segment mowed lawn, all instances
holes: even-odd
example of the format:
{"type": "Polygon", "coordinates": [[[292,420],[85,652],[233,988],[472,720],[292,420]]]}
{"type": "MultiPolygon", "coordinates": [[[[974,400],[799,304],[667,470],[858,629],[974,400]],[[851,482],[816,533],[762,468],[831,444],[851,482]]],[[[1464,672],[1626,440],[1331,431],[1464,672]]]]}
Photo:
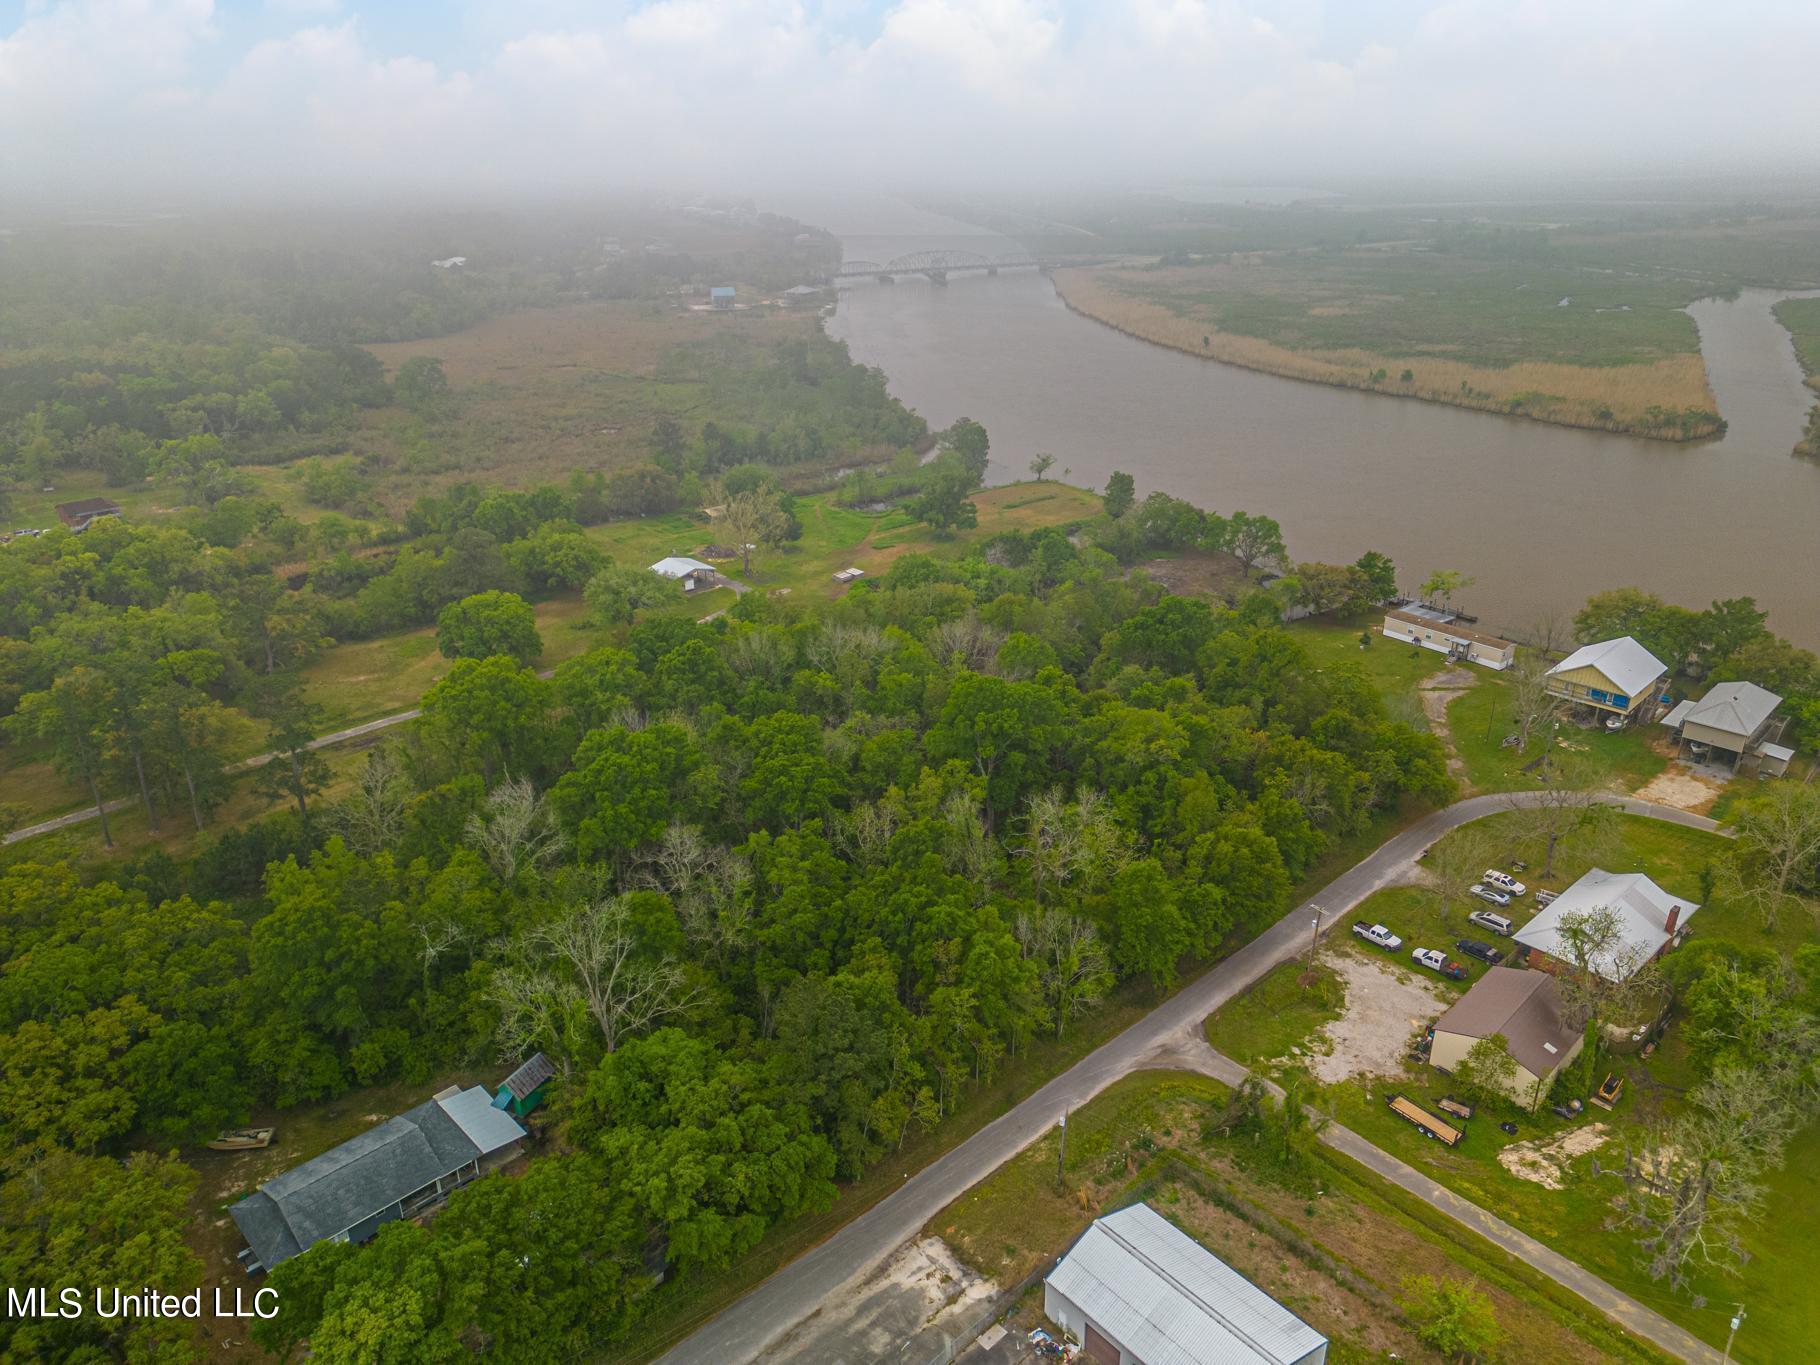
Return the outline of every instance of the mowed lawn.
{"type": "MultiPolygon", "coordinates": [[[[1622,1163],[1624,1147],[1685,1106],[1684,1091],[1698,1080],[1679,1029],[1673,1025],[1652,1058],[1615,1058],[1610,1066],[1627,1077],[1626,1093],[1611,1116],[1595,1110],[1571,1122],[1548,1113],[1515,1115],[1519,1133],[1507,1136],[1495,1126],[1503,1114],[1485,1113],[1467,1124],[1468,1140],[1449,1151],[1387,1112],[1386,1099],[1399,1091],[1427,1105],[1447,1091],[1446,1077],[1396,1056],[1384,1058],[1384,1074],[1323,1088],[1321,1103],[1338,1121],[1597,1273],[1603,1278],[1715,1344],[1722,1344],[1731,1302],[1751,1303],[1750,1332],[1740,1335],[1736,1359],[1767,1362],[1800,1358],[1815,1322],[1805,1283],[1820,1266],[1820,1204],[1805,1195],[1820,1144],[1820,1125],[1807,1130],[1790,1146],[1785,1165],[1770,1181],[1772,1197],[1744,1240],[1753,1257],[1739,1278],[1708,1271],[1696,1277],[1692,1293],[1677,1294],[1643,1274],[1631,1236],[1605,1226],[1620,1181],[1593,1169],[1595,1159],[1608,1171],[1622,1163]],[[1568,1160],[1559,1191],[1516,1176],[1499,1163],[1498,1154],[1511,1143],[1547,1141],[1597,1122],[1607,1125],[1606,1141],[1593,1152],[1568,1160]]],[[[1540,858],[1520,837],[1520,815],[1496,815],[1448,835],[1448,839],[1476,838],[1488,848],[1487,861],[1507,864],[1513,854],[1529,858],[1529,893],[1504,911],[1519,927],[1535,913],[1535,888],[1562,889],[1593,865],[1612,871],[1642,870],[1672,892],[1700,901],[1703,868],[1727,849],[1723,836],[1620,814],[1603,842],[1567,844],[1557,851],[1553,876],[1539,876],[1540,858]]],[[[1209,1041],[1246,1063],[1276,1059],[1308,1039],[1332,1015],[1332,1004],[1294,984],[1300,963],[1274,972],[1207,1020],[1209,1041]]],[[[1384,922],[1405,941],[1396,957],[1406,966],[1413,946],[1441,947],[1470,970],[1469,983],[1433,982],[1454,997],[1488,969],[1453,952],[1456,938],[1473,937],[1506,949],[1512,945],[1465,921],[1477,902],[1458,895],[1444,913],[1433,890],[1406,885],[1376,892],[1335,933],[1347,933],[1352,919],[1384,922]]],[[[1691,920],[1691,934],[1787,954],[1813,937],[1810,917],[1787,916],[1771,931],[1745,908],[1710,899],[1691,920]]]]}
{"type": "MultiPolygon", "coordinates": [[[[1543,753],[1541,736],[1533,736],[1527,753],[1501,747],[1503,739],[1513,732],[1510,681],[1496,674],[1486,674],[1470,692],[1452,701],[1447,708],[1449,729],[1475,789],[1482,791],[1532,790],[1542,784],[1534,771],[1523,771],[1543,753]]],[[[1586,786],[1633,791],[1648,783],[1667,766],[1669,758],[1654,746],[1661,726],[1633,725],[1615,734],[1600,728],[1583,730],[1563,722],[1553,736],[1559,752],[1585,774],[1586,786]]]]}
{"type": "MultiPolygon", "coordinates": [[[[945,539],[901,509],[869,514],[841,506],[828,494],[798,498],[797,513],[805,528],[801,540],[776,551],[761,547],[753,552],[749,574],[738,559],[717,561],[721,570],[761,591],[832,600],[848,591],[831,576],[847,567],[859,567],[872,577],[882,574],[904,553],[923,552],[945,557],[960,557],[973,545],[1004,532],[1067,524],[1097,515],[1102,506],[1098,494],[1052,481],[1011,484],[980,490],[971,496],[978,512],[978,526],[945,539]]],[[[712,522],[688,512],[610,524],[590,529],[590,537],[620,563],[642,567],[670,555],[696,556],[716,539],[712,522]]]]}

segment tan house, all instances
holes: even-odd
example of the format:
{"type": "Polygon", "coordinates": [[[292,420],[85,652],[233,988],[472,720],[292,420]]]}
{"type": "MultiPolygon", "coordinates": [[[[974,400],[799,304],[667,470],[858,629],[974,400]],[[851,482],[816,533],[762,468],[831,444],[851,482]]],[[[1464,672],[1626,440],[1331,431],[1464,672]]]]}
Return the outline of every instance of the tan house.
{"type": "Polygon", "coordinates": [[[1470,628],[1457,614],[1422,604],[1411,604],[1386,610],[1382,632],[1385,637],[1410,643],[1445,654],[1452,660],[1463,660],[1501,671],[1511,666],[1515,658],[1516,645],[1512,641],[1470,628]]]}
{"type": "Polygon", "coordinates": [[[1602,714],[1622,724],[1642,712],[1647,718],[1647,708],[1659,695],[1669,669],[1633,637],[1626,636],[1581,647],[1548,671],[1545,684],[1548,694],[1602,714]]]}
{"type": "Polygon", "coordinates": [[[1560,1070],[1571,1063],[1583,1047],[1583,1034],[1566,1026],[1558,984],[1549,973],[1494,966],[1435,1023],[1430,1061],[1438,1069],[1452,1074],[1477,1042],[1501,1034],[1516,1068],[1508,1086],[1512,1100],[1532,1110],[1539,1107],[1560,1070]]]}
{"type": "Polygon", "coordinates": [[[1678,752],[1697,761],[1728,761],[1734,773],[1747,761],[1775,775],[1785,771],[1792,751],[1773,742],[1780,738],[1785,719],[1775,714],[1783,698],[1750,682],[1716,683],[1700,701],[1681,701],[1661,722],[1677,736],[1678,752]]]}

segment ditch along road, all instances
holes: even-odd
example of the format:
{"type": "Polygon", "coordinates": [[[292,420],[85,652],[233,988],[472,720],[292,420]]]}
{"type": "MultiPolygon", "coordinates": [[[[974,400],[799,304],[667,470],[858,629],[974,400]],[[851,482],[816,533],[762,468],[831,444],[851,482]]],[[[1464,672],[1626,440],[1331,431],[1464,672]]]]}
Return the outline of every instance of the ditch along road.
{"type": "MultiPolygon", "coordinates": [[[[1378,889],[1414,879],[1417,860],[1439,837],[1461,825],[1530,802],[1528,793],[1478,795],[1431,813],[1404,830],[1136,1023],[905,1181],[901,1187],[751,1290],[660,1358],[661,1365],[732,1364],[753,1360],[917,1234],[938,1212],[1120,1077],[1143,1069],[1191,1069],[1231,1081],[1244,1069],[1213,1051],[1201,1032],[1204,1018],[1274,968],[1307,950],[1317,914],[1323,934],[1378,889]]],[[[1349,1131],[1330,1124],[1322,1136],[1330,1145],[1512,1253],[1618,1322],[1624,1329],[1682,1360],[1717,1363],[1720,1355],[1685,1330],[1349,1131]]],[[[1608,801],[1626,812],[1712,832],[1724,832],[1708,817],[1629,798],[1611,797],[1608,801]]]]}

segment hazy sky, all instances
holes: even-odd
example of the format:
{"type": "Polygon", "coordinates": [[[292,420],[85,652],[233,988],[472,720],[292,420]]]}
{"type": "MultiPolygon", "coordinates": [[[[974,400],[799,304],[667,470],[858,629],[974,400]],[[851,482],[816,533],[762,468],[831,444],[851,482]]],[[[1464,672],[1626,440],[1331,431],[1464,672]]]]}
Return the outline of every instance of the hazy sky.
{"type": "Polygon", "coordinates": [[[844,179],[960,185],[1125,182],[1231,176],[1272,181],[1335,174],[1820,169],[1820,2],[1800,0],[1152,0],[1100,4],[965,0],[668,0],[639,4],[534,0],[0,0],[0,195],[38,190],[409,185],[573,189],[641,182],[756,192],[844,179]]]}

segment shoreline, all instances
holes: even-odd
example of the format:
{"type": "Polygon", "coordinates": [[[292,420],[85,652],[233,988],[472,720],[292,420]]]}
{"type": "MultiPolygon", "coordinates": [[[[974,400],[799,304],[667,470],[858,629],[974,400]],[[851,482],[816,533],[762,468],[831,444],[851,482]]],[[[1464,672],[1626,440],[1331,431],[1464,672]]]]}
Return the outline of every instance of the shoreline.
{"type": "MultiPolygon", "coordinates": [[[[1482,401],[1473,396],[1401,390],[1338,375],[1328,376],[1299,372],[1248,359],[1185,345],[1105,317],[1070,296],[1053,271],[1045,271],[1058,298],[1069,311],[1133,339],[1208,361],[1294,381],[1311,383],[1360,393],[1436,404],[1496,416],[1538,422],[1548,425],[1628,436],[1676,446],[1696,445],[1723,437],[1727,428],[1722,416],[1706,430],[1685,434],[1629,425],[1619,420],[1601,421],[1594,418],[1557,415],[1509,407],[1509,399],[1488,398],[1482,401]]],[[[1210,330],[1206,335],[1216,337],[1233,335],[1210,330]]]]}

